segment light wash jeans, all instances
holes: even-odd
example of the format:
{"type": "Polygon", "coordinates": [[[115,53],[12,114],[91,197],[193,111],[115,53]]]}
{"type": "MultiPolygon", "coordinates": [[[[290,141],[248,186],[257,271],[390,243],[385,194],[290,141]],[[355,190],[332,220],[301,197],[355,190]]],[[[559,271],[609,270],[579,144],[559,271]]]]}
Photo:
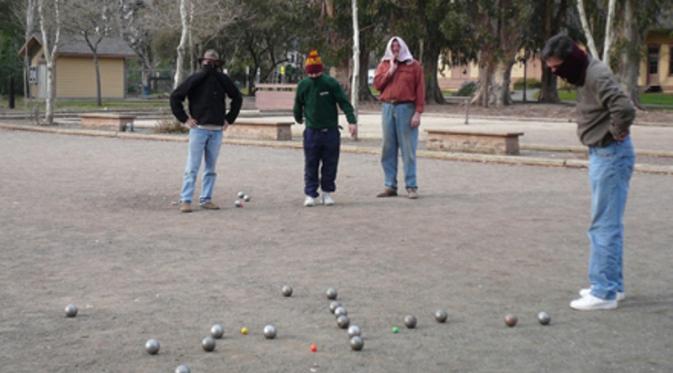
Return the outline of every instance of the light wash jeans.
{"type": "Polygon", "coordinates": [[[384,183],[385,187],[393,190],[397,190],[397,178],[398,150],[400,150],[402,158],[404,170],[406,188],[417,189],[416,170],[416,152],[418,141],[418,128],[410,128],[411,119],[415,112],[415,105],[412,103],[396,104],[384,103],[382,110],[383,145],[381,161],[385,176],[384,183]]]}
{"type": "Polygon", "coordinates": [[[204,203],[211,200],[213,188],[217,175],[215,171],[223,135],[222,131],[192,128],[189,133],[189,147],[187,163],[185,169],[181,195],[181,201],[191,203],[194,191],[197,176],[202,159],[205,158],[205,165],[202,180],[202,189],[200,199],[200,203],[204,203]]]}
{"type": "Polygon", "coordinates": [[[629,136],[623,141],[618,141],[604,147],[589,147],[589,175],[592,193],[592,222],[588,231],[591,247],[588,272],[592,295],[602,299],[613,300],[616,296],[616,292],[624,292],[623,275],[623,236],[624,230],[623,219],[629,188],[629,182],[632,174],[635,161],[635,155],[631,140],[629,136]]]}

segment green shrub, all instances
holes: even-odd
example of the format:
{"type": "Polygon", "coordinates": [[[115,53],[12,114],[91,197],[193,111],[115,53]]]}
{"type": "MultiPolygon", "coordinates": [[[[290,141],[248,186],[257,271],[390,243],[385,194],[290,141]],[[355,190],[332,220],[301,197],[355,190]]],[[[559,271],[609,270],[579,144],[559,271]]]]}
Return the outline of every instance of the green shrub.
{"type": "MultiPolygon", "coordinates": [[[[541,88],[542,84],[539,80],[533,78],[529,78],[527,79],[526,80],[526,85],[527,89],[532,88],[541,88]]],[[[522,90],[524,85],[524,79],[518,79],[514,84],[514,89],[517,90],[522,90]]]]}
{"type": "Polygon", "coordinates": [[[463,83],[458,91],[455,92],[454,96],[465,96],[472,97],[477,90],[478,86],[477,82],[472,81],[468,81],[463,83]]]}

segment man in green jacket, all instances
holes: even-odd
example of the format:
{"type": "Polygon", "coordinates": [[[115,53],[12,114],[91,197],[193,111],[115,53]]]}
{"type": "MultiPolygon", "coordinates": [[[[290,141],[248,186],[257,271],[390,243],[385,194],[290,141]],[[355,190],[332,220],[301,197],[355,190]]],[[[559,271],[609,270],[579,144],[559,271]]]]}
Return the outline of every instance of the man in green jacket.
{"type": "Polygon", "coordinates": [[[589,173],[592,195],[592,221],[588,233],[590,240],[589,278],[590,286],[579,291],[580,298],[570,302],[570,307],[577,310],[594,310],[615,309],[624,297],[623,268],[623,238],[624,232],[623,217],[635,160],[634,150],[628,131],[635,118],[635,109],[630,99],[625,95],[610,68],[602,62],[588,55],[576,45],[575,41],[564,35],[557,35],[548,40],[542,52],[542,57],[552,72],[577,87],[577,131],[580,141],[589,148],[589,173]]]}
{"type": "Polygon", "coordinates": [[[349,123],[349,131],[352,137],[357,135],[356,119],[352,107],[338,82],[334,79],[323,74],[323,67],[321,59],[316,50],[312,50],[305,62],[305,70],[308,77],[298,83],[293,111],[296,123],[302,124],[306,118],[306,128],[303,134],[303,144],[305,159],[304,179],[305,183],[304,193],[305,197],[304,206],[309,207],[315,206],[319,186],[322,192],[322,204],[329,206],[335,203],[331,195],[336,189],[335,181],[337,171],[340,147],[340,133],[338,123],[338,116],[337,105],[343,110],[349,123]]]}

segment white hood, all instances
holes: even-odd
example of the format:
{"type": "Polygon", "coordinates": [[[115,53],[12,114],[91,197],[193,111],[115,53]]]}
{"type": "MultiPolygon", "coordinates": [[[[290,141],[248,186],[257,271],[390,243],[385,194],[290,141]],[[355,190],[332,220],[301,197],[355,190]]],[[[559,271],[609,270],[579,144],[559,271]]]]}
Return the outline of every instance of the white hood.
{"type": "Polygon", "coordinates": [[[407,45],[402,38],[397,36],[393,36],[387,44],[385,52],[382,60],[393,60],[394,56],[392,52],[392,41],[397,40],[400,45],[400,49],[399,58],[400,61],[407,61],[409,62],[414,59],[407,45]]]}

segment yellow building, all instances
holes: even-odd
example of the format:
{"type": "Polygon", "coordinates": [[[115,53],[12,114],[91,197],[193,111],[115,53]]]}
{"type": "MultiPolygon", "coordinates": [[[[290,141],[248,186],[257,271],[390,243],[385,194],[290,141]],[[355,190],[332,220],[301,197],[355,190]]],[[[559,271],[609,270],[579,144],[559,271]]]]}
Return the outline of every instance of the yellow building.
{"type": "Polygon", "coordinates": [[[638,84],[642,87],[652,89],[660,88],[663,92],[669,93],[673,92],[673,34],[670,30],[649,32],[645,40],[647,48],[647,54],[641,63],[640,70],[640,75],[638,84]]]}
{"type": "MultiPolygon", "coordinates": [[[[92,52],[83,38],[78,36],[63,36],[55,58],[55,75],[56,97],[61,98],[96,98],[96,78],[92,52]]],[[[126,94],[126,59],[136,57],[133,51],[122,39],[110,37],[102,40],[98,48],[98,53],[100,68],[101,94],[103,98],[124,98],[126,94]]],[[[35,35],[18,51],[22,56],[27,52],[31,62],[29,77],[30,84],[29,89],[32,97],[42,98],[46,97],[46,65],[40,35],[35,35]]]]}

